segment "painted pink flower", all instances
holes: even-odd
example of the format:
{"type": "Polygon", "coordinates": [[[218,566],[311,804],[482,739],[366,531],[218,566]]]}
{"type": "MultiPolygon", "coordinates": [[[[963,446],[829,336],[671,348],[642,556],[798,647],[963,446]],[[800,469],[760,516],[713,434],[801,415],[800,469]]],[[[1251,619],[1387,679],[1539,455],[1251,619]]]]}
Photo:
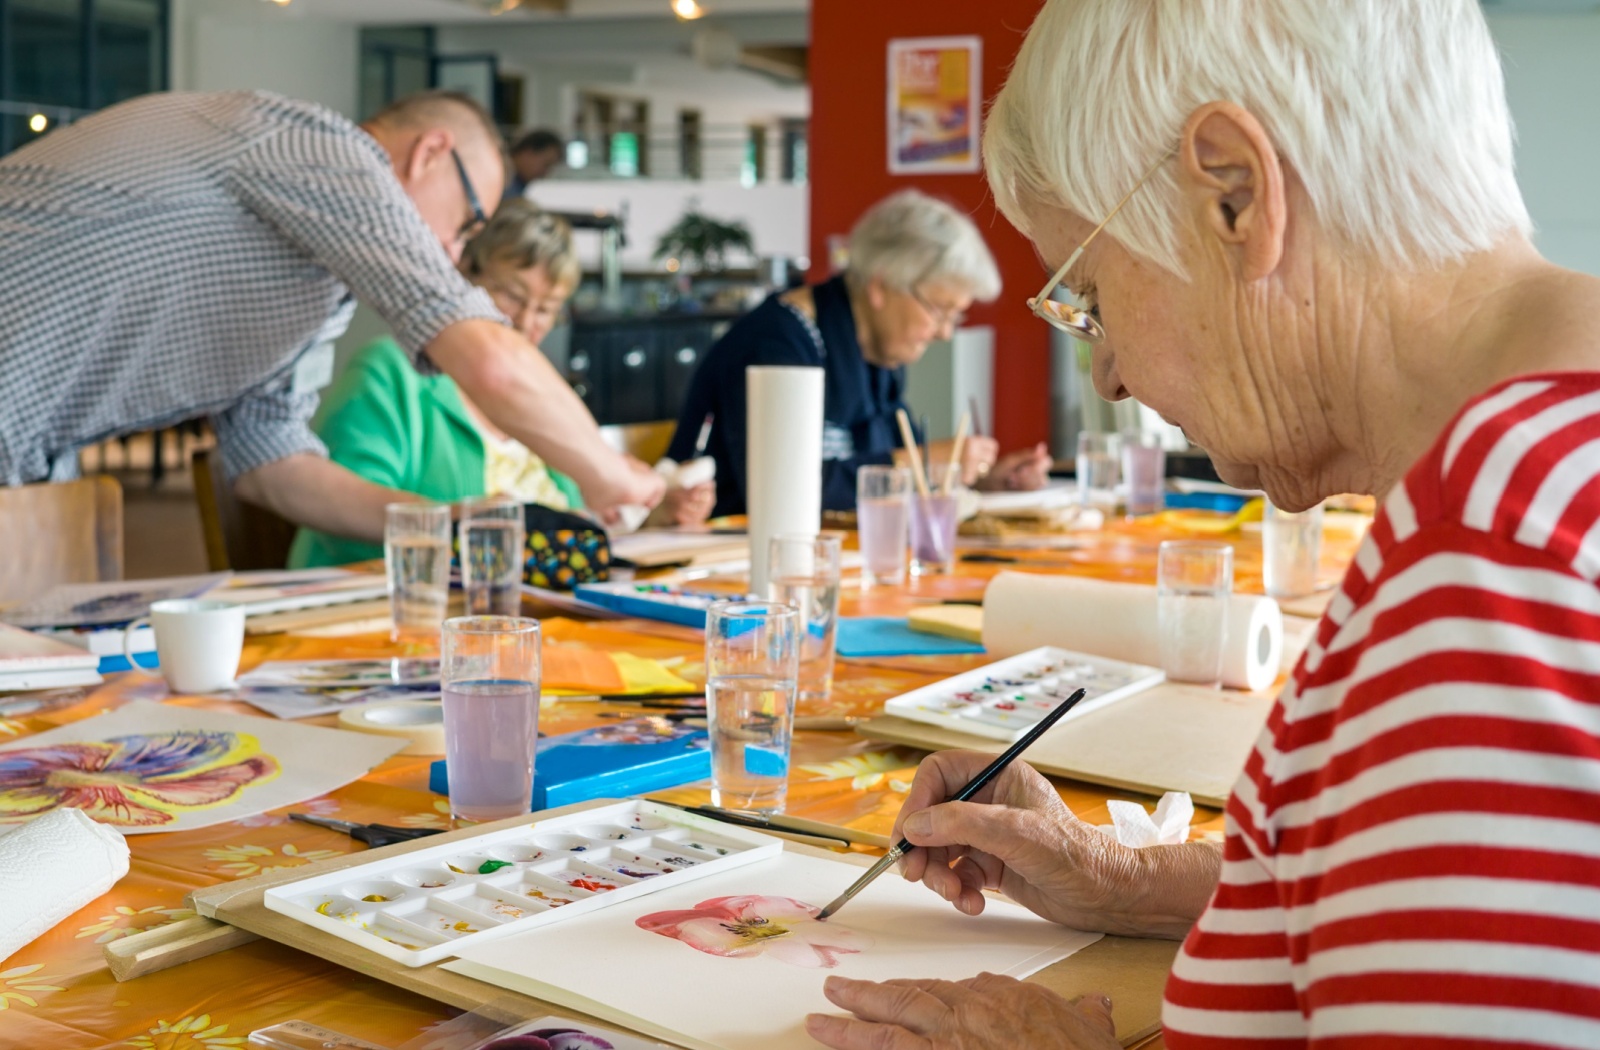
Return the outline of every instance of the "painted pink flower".
{"type": "Polygon", "coordinates": [[[743,958],[766,954],[789,964],[803,967],[834,968],[842,955],[857,953],[871,946],[871,939],[840,925],[815,921],[820,909],[802,901],[789,898],[749,895],[714,898],[697,904],[694,909],[654,913],[635,920],[638,928],[679,940],[697,950],[717,956],[743,958]]]}

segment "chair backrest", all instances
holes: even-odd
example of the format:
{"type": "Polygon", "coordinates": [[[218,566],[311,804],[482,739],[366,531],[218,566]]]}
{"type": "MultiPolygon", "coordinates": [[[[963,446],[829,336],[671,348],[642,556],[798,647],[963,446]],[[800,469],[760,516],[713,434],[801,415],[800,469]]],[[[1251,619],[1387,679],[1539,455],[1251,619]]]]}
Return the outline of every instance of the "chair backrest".
{"type": "Polygon", "coordinates": [[[676,423],[671,420],[625,424],[612,424],[599,427],[601,436],[613,449],[634,456],[651,466],[664,456],[675,432],[676,423]]]}
{"type": "Polygon", "coordinates": [[[212,571],[272,569],[284,569],[297,528],[269,510],[238,500],[224,473],[220,456],[210,449],[200,449],[193,455],[193,479],[201,519],[209,567],[212,571]]]}
{"type": "Polygon", "coordinates": [[[123,577],[123,514],[121,485],[109,476],[97,476],[74,481],[0,488],[0,546],[8,555],[0,559],[0,604],[25,601],[63,583],[114,581],[123,577]]]}

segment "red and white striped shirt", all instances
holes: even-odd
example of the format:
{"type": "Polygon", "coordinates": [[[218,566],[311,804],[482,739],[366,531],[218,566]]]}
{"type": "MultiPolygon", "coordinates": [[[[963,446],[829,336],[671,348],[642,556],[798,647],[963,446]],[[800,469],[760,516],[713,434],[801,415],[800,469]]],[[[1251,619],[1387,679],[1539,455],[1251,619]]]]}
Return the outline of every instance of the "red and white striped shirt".
{"type": "Polygon", "coordinates": [[[1471,403],[1391,493],[1261,736],[1227,805],[1223,876],[1212,902],[1186,940],[1167,985],[1163,1027],[1171,1050],[1226,1047],[1275,1048],[1600,1047],[1600,586],[1600,377],[1599,373],[1529,376],[1504,384],[1471,403]]]}

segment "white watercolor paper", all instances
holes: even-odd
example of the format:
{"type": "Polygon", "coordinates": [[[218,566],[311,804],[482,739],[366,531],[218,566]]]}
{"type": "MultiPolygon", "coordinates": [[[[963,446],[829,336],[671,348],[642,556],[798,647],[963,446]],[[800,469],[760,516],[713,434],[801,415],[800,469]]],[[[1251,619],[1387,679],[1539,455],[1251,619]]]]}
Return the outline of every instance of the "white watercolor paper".
{"type": "Polygon", "coordinates": [[[821,993],[827,975],[874,980],[909,978],[961,980],[985,971],[1024,977],[1089,945],[1101,936],[1055,926],[1008,902],[990,898],[981,917],[966,917],[920,884],[909,884],[891,872],[879,878],[831,919],[795,934],[770,938],[771,947],[740,958],[709,954],[683,941],[638,927],[638,919],[663,912],[692,909],[708,900],[750,894],[799,900],[819,907],[837,896],[864,869],[832,860],[786,852],[773,859],[644,896],[579,918],[470,947],[443,967],[699,1050],[797,1050],[816,1047],[802,1027],[807,1012],[839,1012],[821,993]],[[796,941],[822,944],[823,950],[807,953],[796,941]]]}
{"type": "Polygon", "coordinates": [[[19,823],[61,807],[78,807],[93,819],[128,834],[190,830],[249,817],[325,794],[357,779],[407,745],[404,739],[298,725],[270,719],[137,700],[110,712],[0,746],[0,824],[19,823]]]}

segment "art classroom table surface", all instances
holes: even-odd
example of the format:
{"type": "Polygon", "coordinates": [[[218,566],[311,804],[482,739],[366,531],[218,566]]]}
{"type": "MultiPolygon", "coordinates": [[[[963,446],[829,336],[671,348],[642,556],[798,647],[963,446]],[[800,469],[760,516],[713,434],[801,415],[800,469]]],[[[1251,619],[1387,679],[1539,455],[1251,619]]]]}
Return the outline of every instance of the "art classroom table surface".
{"type": "MultiPolygon", "coordinates": [[[[288,820],[281,810],[196,831],[131,836],[132,871],[106,894],[0,964],[0,1047],[76,1049],[121,1045],[152,1050],[222,1050],[243,1045],[251,1030],[297,1018],[384,1045],[399,1046],[455,1010],[265,939],[125,983],[115,982],[101,954],[106,942],[189,917],[183,898],[193,890],[274,870],[301,867],[364,847],[340,833],[288,820]]],[[[1077,545],[1066,551],[1007,549],[1023,563],[959,563],[956,574],[868,592],[845,586],[844,615],[902,615],[921,603],[979,599],[989,577],[1008,567],[1153,583],[1159,541],[1195,533],[1223,516],[1184,512],[1072,535],[1077,545]]],[[[851,732],[797,732],[788,803],[792,815],[888,834],[922,753],[866,741],[851,732]]],[[[448,826],[448,802],[426,788],[431,757],[395,757],[354,783],[293,809],[351,821],[440,828],[448,826]]],[[[800,714],[843,717],[876,715],[885,699],[986,661],[979,655],[841,660],[827,706],[800,714]]],[[[689,678],[703,672],[701,632],[641,620],[590,623],[551,617],[543,621],[546,643],[585,646],[682,661],[675,669],[689,678]]],[[[166,687],[157,678],[114,676],[79,704],[0,723],[0,740],[12,742],[137,699],[167,699],[166,687]]],[[[243,667],[269,660],[387,656],[402,652],[378,633],[332,638],[278,634],[248,639],[243,667]]],[[[541,728],[551,733],[589,728],[632,708],[567,702],[544,707],[541,728]]],[[[1235,545],[1237,589],[1261,591],[1260,533],[1247,530],[1226,536],[1235,545]]],[[[1058,781],[1062,796],[1079,816],[1093,823],[1109,823],[1105,801],[1128,793],[1058,781]]],[[[1360,531],[1329,528],[1324,546],[1323,580],[1332,582],[1353,555],[1360,531]]],[[[245,705],[204,697],[176,697],[170,703],[254,713],[245,705]]],[[[657,794],[670,801],[701,804],[710,798],[704,784],[657,794]]],[[[1216,810],[1199,810],[1194,835],[1218,835],[1222,822],[1216,810]]],[[[309,721],[333,726],[332,715],[309,721]]]]}

